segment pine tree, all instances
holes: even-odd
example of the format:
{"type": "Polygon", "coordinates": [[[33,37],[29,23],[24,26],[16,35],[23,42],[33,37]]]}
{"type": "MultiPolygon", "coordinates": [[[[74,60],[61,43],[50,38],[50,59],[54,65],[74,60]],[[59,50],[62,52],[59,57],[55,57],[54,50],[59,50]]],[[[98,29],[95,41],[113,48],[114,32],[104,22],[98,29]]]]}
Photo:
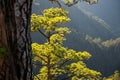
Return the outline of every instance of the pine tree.
{"type": "Polygon", "coordinates": [[[42,15],[40,15],[32,14],[31,19],[31,31],[36,32],[40,32],[46,39],[45,43],[43,44],[36,43],[32,43],[32,52],[34,56],[33,62],[39,61],[41,63],[39,73],[36,75],[34,77],[35,80],[55,80],[60,77],[62,77],[62,79],[60,80],[65,80],[69,79],[76,80],[87,80],[87,79],[91,80],[95,80],[100,76],[100,72],[98,72],[94,70],[87,68],[86,64],[82,61],[88,59],[92,56],[87,52],[86,51],[80,52],[78,52],[72,49],[69,49],[63,46],[63,41],[65,41],[66,40],[65,35],[70,33],[71,31],[66,27],[60,27],[62,26],[66,23],[70,21],[70,19],[68,16],[68,11],[61,8],[49,8],[51,9],[46,9],[44,10],[42,15]],[[65,77],[62,76],[65,75],[65,77]]]}

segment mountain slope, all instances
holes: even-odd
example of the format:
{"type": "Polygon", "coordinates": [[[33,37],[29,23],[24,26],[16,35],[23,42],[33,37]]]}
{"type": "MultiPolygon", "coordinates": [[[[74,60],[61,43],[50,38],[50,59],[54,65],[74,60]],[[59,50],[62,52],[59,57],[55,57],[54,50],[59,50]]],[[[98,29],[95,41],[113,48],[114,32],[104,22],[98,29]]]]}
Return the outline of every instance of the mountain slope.
{"type": "Polygon", "coordinates": [[[86,10],[91,12],[95,14],[96,15],[97,15],[108,23],[111,27],[114,33],[119,37],[120,35],[119,31],[120,33],[120,15],[119,17],[120,11],[119,12],[120,6],[120,4],[119,6],[120,0],[114,0],[116,1],[112,0],[99,0],[98,4],[90,6],[86,5],[87,4],[78,3],[78,5],[79,5],[86,10]]]}
{"type": "MultiPolygon", "coordinates": [[[[70,11],[69,16],[71,18],[71,22],[65,25],[68,26],[71,30],[72,31],[71,34],[69,36],[65,36],[67,37],[67,41],[65,42],[65,46],[69,48],[72,48],[78,51],[82,51],[85,50],[91,53],[92,54],[92,58],[86,62],[89,67],[93,69],[95,69],[103,73],[103,76],[106,76],[112,74],[113,71],[117,69],[120,69],[119,62],[120,58],[119,60],[120,55],[118,55],[120,51],[119,49],[120,47],[119,43],[117,46],[115,45],[108,48],[102,49],[104,48],[98,47],[100,46],[95,43],[90,43],[89,40],[85,40],[87,34],[88,35],[94,38],[98,38],[98,37],[105,41],[106,40],[108,40],[112,38],[116,38],[116,37],[113,33],[110,26],[106,23],[106,22],[90,13],[85,11],[86,10],[81,9],[80,6],[74,6],[69,8],[63,5],[62,5],[64,8],[70,11]],[[113,58],[116,58],[116,60],[114,59],[113,58]],[[114,54],[114,57],[113,56],[114,54]],[[109,67],[110,66],[112,67],[109,67]]],[[[53,4],[52,4],[46,0],[40,0],[38,1],[36,0],[36,2],[39,2],[39,5],[33,5],[33,13],[41,14],[40,10],[54,6],[58,6],[53,4]]],[[[32,33],[32,39],[33,41],[41,43],[44,42],[44,38],[38,33],[32,33]]]]}

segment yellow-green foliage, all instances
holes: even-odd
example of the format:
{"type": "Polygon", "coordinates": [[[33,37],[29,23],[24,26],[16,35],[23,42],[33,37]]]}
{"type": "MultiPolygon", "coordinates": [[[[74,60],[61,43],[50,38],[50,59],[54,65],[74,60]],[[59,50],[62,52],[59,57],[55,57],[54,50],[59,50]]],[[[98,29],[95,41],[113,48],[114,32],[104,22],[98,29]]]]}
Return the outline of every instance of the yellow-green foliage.
{"type": "Polygon", "coordinates": [[[115,71],[113,75],[112,75],[107,78],[102,79],[104,80],[120,80],[120,75],[119,71],[115,71]]]}
{"type": "Polygon", "coordinates": [[[33,14],[31,18],[31,31],[35,32],[36,31],[40,31],[41,34],[46,37],[47,41],[43,44],[36,43],[32,43],[32,52],[34,56],[34,61],[38,61],[41,63],[41,67],[39,73],[40,74],[35,75],[34,78],[36,80],[56,80],[57,77],[59,77],[64,74],[68,77],[73,80],[82,80],[91,79],[91,80],[96,78],[96,77],[100,76],[100,72],[98,72],[94,70],[89,69],[83,61],[88,59],[92,56],[87,52],[86,51],[80,52],[76,52],[75,50],[71,49],[69,49],[63,46],[63,41],[66,40],[65,35],[70,33],[70,30],[66,27],[58,27],[61,25],[71,20],[67,17],[68,11],[65,10],[60,8],[49,8],[51,9],[46,9],[44,10],[42,15],[39,15],[33,14]]]}
{"type": "MultiPolygon", "coordinates": [[[[98,3],[98,0],[68,0],[64,0],[65,4],[69,6],[69,7],[75,5],[76,4],[80,1],[80,2],[84,1],[85,2],[89,5],[95,4],[98,3]]],[[[52,0],[52,1],[53,1],[54,0],[52,0]]]]}
{"type": "Polygon", "coordinates": [[[50,9],[46,9],[43,11],[43,15],[40,15],[32,14],[31,19],[32,17],[31,21],[32,25],[31,23],[31,31],[38,31],[38,29],[42,28],[46,31],[44,32],[54,31],[56,27],[60,26],[57,24],[63,24],[71,20],[67,17],[67,14],[69,12],[60,8],[55,8],[57,9],[51,8],[50,9]]]}

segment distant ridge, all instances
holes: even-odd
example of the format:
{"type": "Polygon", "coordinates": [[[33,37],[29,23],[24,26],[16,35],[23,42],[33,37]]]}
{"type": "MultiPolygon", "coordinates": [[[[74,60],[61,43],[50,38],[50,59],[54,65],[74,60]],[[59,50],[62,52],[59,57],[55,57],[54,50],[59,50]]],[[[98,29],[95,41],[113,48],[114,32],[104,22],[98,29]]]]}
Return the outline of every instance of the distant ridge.
{"type": "MultiPolygon", "coordinates": [[[[109,25],[103,20],[97,16],[95,16],[91,13],[88,12],[81,8],[77,5],[76,6],[68,7],[63,4],[62,3],[62,7],[70,11],[69,16],[71,19],[71,21],[67,24],[65,25],[68,27],[72,30],[71,34],[67,36],[67,40],[65,44],[66,47],[75,49],[75,50],[79,51],[83,51],[85,50],[91,53],[92,54],[92,58],[86,62],[88,66],[89,67],[93,69],[97,70],[103,73],[103,76],[107,76],[113,73],[116,69],[120,69],[120,62],[119,64],[120,58],[120,54],[119,56],[120,49],[120,45],[118,42],[116,47],[116,45],[112,46],[109,48],[104,48],[104,49],[100,47],[101,45],[95,43],[91,43],[90,41],[85,39],[86,37],[86,35],[88,35],[94,39],[92,40],[99,38],[104,41],[110,40],[111,39],[115,39],[117,35],[113,34],[113,31],[109,25]]],[[[33,5],[33,13],[40,14],[41,12],[41,10],[51,7],[53,7],[57,6],[56,4],[52,4],[47,0],[35,0],[36,2],[40,2],[38,3],[34,3],[37,5],[33,5]]],[[[41,43],[44,42],[43,36],[42,38],[39,33],[32,33],[32,40],[33,42],[37,42],[41,43]]]]}

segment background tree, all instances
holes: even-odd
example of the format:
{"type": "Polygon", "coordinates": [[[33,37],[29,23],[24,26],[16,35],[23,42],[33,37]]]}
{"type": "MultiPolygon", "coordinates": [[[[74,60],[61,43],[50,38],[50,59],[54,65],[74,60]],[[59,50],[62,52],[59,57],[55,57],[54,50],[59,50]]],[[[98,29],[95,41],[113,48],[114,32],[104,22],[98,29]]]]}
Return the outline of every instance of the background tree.
{"type": "Polygon", "coordinates": [[[1,47],[5,47],[7,49],[8,53],[9,54],[5,57],[7,58],[2,59],[0,70],[0,80],[32,80],[32,72],[31,55],[31,47],[30,30],[29,31],[30,20],[31,10],[32,0],[0,0],[0,18],[0,29],[3,29],[1,31],[3,31],[0,37],[0,39],[2,38],[3,41],[0,42],[1,44],[0,48],[1,47]],[[2,37],[5,36],[4,40],[2,37]]]}
{"type": "Polygon", "coordinates": [[[115,70],[117,71],[113,72],[115,73],[110,76],[106,78],[103,78],[103,80],[120,80],[120,75],[119,71],[115,70]]]}
{"type": "MultiPolygon", "coordinates": [[[[78,3],[79,2],[85,2],[89,5],[96,4],[98,3],[98,0],[62,0],[65,2],[65,6],[66,4],[69,8],[70,7],[78,3]]],[[[59,1],[61,0],[49,0],[49,1],[57,3],[59,6],[60,8],[61,6],[61,5],[59,1]]]]}
{"type": "Polygon", "coordinates": [[[71,20],[67,17],[68,11],[65,10],[61,8],[49,8],[51,9],[46,9],[44,10],[42,15],[39,15],[33,14],[31,18],[31,31],[35,32],[37,31],[41,33],[46,39],[46,41],[44,44],[32,43],[32,49],[34,57],[33,61],[38,61],[42,64],[38,66],[40,67],[40,69],[39,74],[35,75],[34,78],[36,80],[56,80],[58,76],[59,77],[60,77],[64,78],[60,80],[64,80],[70,79],[75,80],[85,80],[87,79],[92,80],[96,79],[95,80],[100,76],[100,72],[98,72],[94,70],[89,69],[83,61],[88,59],[92,56],[87,52],[86,51],[82,52],[76,52],[75,50],[71,49],[69,49],[63,46],[63,42],[65,39],[65,34],[69,34],[70,32],[70,30],[66,27],[59,27],[61,26],[67,22],[71,20]],[[65,75],[67,76],[63,77],[61,76],[65,75]]]}

